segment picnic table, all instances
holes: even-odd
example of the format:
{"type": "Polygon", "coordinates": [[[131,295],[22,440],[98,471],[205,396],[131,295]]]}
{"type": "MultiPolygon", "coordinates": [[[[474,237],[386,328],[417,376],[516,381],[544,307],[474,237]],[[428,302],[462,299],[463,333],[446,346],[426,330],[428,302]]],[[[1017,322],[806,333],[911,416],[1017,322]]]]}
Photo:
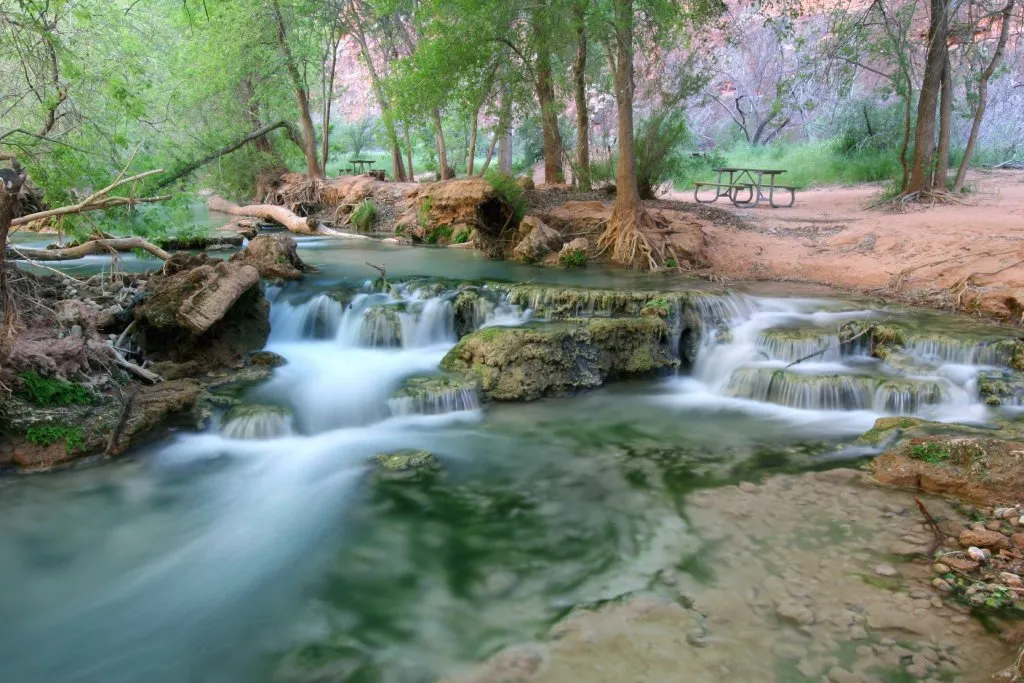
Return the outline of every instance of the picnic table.
{"type": "Polygon", "coordinates": [[[372,170],[372,166],[375,164],[375,160],[367,159],[350,159],[348,163],[352,164],[350,169],[354,175],[357,174],[364,174],[372,170]]]}
{"type": "Polygon", "coordinates": [[[776,177],[787,172],[781,169],[766,169],[735,167],[712,168],[718,175],[716,182],[696,182],[694,194],[695,200],[700,203],[714,203],[721,197],[726,197],[736,206],[742,208],[755,208],[763,201],[767,201],[773,208],[786,208],[794,205],[796,186],[777,184],[776,177]],[[775,195],[777,190],[790,193],[789,202],[785,204],[777,203],[775,195]],[[714,194],[711,198],[701,198],[701,190],[705,188],[713,188],[714,194]]]}

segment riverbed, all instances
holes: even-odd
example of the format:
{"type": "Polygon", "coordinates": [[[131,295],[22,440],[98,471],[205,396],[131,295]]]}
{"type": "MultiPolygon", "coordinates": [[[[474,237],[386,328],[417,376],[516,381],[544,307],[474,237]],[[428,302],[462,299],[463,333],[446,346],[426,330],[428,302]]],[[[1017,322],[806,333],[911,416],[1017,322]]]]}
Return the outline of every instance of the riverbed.
{"type": "MultiPolygon", "coordinates": [[[[929,590],[919,552],[929,541],[908,495],[862,485],[854,469],[878,451],[855,441],[880,416],[901,414],[984,425],[999,414],[977,398],[977,375],[1005,362],[971,320],[896,309],[811,286],[754,284],[729,290],[677,276],[604,269],[547,269],[487,260],[469,250],[414,248],[303,237],[299,253],[321,269],[301,283],[270,288],[272,333],[266,348],[288,360],[267,383],[247,389],[241,398],[281,419],[230,427],[231,414],[217,415],[204,432],[184,428],[118,461],[38,476],[0,479],[0,680],[21,683],[122,683],[324,681],[413,683],[438,680],[735,681],[977,680],[1011,653],[996,638],[929,590]],[[418,412],[397,408],[392,394],[410,377],[436,373],[441,358],[457,342],[451,298],[469,282],[489,295],[477,325],[532,325],[545,318],[545,300],[513,302],[501,283],[695,292],[704,332],[691,363],[672,376],[613,384],[589,393],[522,404],[437,399],[418,412]],[[883,364],[837,336],[837,326],[852,320],[893,320],[919,331],[903,364],[883,364]],[[433,452],[442,472],[403,478],[382,476],[373,456],[403,448],[433,452]],[[379,292],[369,263],[386,268],[391,290],[379,292]],[[395,313],[395,327],[368,324],[383,308],[395,313]]],[[[109,267],[107,257],[90,257],[72,266],[82,274],[109,267]]],[[[146,271],[154,262],[128,253],[118,267],[146,271]]],[[[945,516],[958,513],[939,501],[929,502],[945,516]]]]}

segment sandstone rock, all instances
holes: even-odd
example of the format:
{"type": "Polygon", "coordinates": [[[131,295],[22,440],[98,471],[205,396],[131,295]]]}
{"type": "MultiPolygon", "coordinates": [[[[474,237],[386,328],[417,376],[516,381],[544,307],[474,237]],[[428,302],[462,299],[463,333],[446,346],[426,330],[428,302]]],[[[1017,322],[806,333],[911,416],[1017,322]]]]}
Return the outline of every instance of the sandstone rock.
{"type": "Polygon", "coordinates": [[[813,611],[804,605],[794,601],[783,601],[776,606],[776,614],[780,621],[789,622],[802,626],[813,625],[816,621],[816,617],[813,611]]]}
{"type": "Polygon", "coordinates": [[[545,224],[539,219],[534,216],[525,216],[521,222],[519,228],[519,241],[513,251],[515,258],[524,262],[533,263],[541,260],[548,254],[561,248],[563,242],[560,234],[545,224]]]}
{"type": "Polygon", "coordinates": [[[1000,549],[1009,549],[1009,540],[1003,535],[995,531],[987,529],[976,529],[974,530],[966,530],[961,533],[959,538],[959,542],[962,547],[967,547],[974,546],[979,548],[1000,549]]]}
{"type": "Polygon", "coordinates": [[[1009,520],[1020,516],[1016,508],[1010,507],[997,507],[994,511],[993,516],[1000,519],[1005,519],[1009,520]]]}
{"type": "Polygon", "coordinates": [[[250,352],[262,348],[269,334],[269,307],[260,288],[258,271],[254,266],[215,260],[204,255],[176,254],[147,282],[142,303],[135,307],[135,338],[152,360],[197,361],[207,369],[236,363],[250,352]]]}
{"type": "Polygon", "coordinates": [[[972,559],[953,556],[943,557],[943,564],[947,565],[951,568],[964,573],[969,573],[977,569],[980,564],[972,559]]]}
{"type": "Polygon", "coordinates": [[[563,395],[576,390],[595,388],[611,378],[647,375],[675,367],[678,363],[668,349],[666,324],[658,318],[569,320],[531,328],[486,328],[465,336],[441,361],[442,370],[466,372],[478,380],[484,397],[504,401],[532,400],[547,395],[563,395]]]}
{"type": "Polygon", "coordinates": [[[1000,578],[1004,584],[1013,587],[1020,587],[1024,586],[1021,577],[1016,574],[1008,572],[1000,572],[1000,578]]]}
{"type": "Polygon", "coordinates": [[[1011,535],[1010,540],[1013,545],[1018,548],[1024,548],[1024,533],[1016,533],[1011,535]]]}
{"type": "Polygon", "coordinates": [[[312,272],[317,269],[303,262],[298,255],[296,241],[289,235],[280,234],[259,236],[250,241],[247,247],[232,256],[230,262],[254,266],[262,279],[301,280],[306,272],[312,272]]]}
{"type": "Polygon", "coordinates": [[[894,567],[887,564],[882,564],[875,566],[873,570],[875,574],[884,577],[894,577],[899,575],[901,573],[894,567]]]}
{"type": "Polygon", "coordinates": [[[832,667],[828,672],[827,676],[830,683],[863,683],[863,678],[859,675],[838,667],[832,667]]]}
{"type": "Polygon", "coordinates": [[[581,250],[585,252],[589,250],[589,241],[584,237],[578,237],[562,245],[562,251],[581,250]]]}
{"type": "Polygon", "coordinates": [[[946,593],[953,591],[953,587],[947,580],[940,578],[935,578],[932,582],[932,586],[937,590],[941,592],[946,593]]]}

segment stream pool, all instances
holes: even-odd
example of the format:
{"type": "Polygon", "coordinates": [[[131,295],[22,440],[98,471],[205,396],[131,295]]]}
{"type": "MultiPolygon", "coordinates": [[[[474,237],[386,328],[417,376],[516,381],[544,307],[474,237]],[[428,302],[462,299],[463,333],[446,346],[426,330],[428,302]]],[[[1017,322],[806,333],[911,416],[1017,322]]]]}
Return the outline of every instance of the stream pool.
{"type": "MultiPolygon", "coordinates": [[[[856,464],[875,451],[852,443],[881,415],[906,414],[984,425],[996,414],[977,399],[977,373],[1001,368],[1005,360],[969,323],[953,317],[880,308],[807,285],[749,285],[727,294],[702,282],[597,268],[568,271],[489,261],[468,250],[412,248],[300,238],[300,256],[321,269],[301,284],[272,289],[272,332],[267,348],[288,359],[267,383],[247,390],[243,399],[286,419],[234,426],[222,415],[204,433],[183,430],[115,462],[37,476],[0,479],[0,681],[7,683],[255,683],[277,681],[415,683],[473,676],[474,666],[514,644],[543,639],[564,616],[643,592],[701,608],[701,618],[715,623],[717,605],[730,616],[706,649],[682,630],[660,646],[672,650],[678,669],[609,680],[817,682],[829,667],[811,675],[799,648],[831,664],[818,633],[830,634],[836,666],[854,667],[854,647],[867,646],[862,680],[900,680],[882,648],[889,629],[860,642],[838,636],[825,613],[888,595],[867,582],[798,630],[758,611],[766,579],[805,584],[798,569],[827,573],[827,563],[877,562],[865,539],[922,533],[912,514],[903,515],[900,530],[881,531],[883,508],[907,504],[897,493],[858,493],[813,473],[856,464]],[[690,367],[677,377],[614,384],[586,394],[522,404],[489,404],[438,397],[424,411],[397,410],[391,396],[409,376],[431,374],[456,341],[451,300],[461,282],[485,279],[557,286],[708,291],[697,307],[705,331],[690,367]],[[906,344],[906,362],[883,364],[836,337],[840,322],[896,319],[921,332],[906,344]],[[407,478],[381,477],[372,457],[401,448],[435,453],[443,473],[407,478]],[[763,506],[736,518],[744,503],[734,485],[771,476],[763,506]],[[387,294],[371,293],[363,283],[376,275],[366,262],[386,266],[390,282],[414,281],[387,294]],[[792,568],[754,557],[756,548],[784,549],[792,542],[792,568]],[[751,557],[742,566],[721,556],[723,537],[751,557]],[[385,329],[369,322],[381,307],[396,311],[398,323],[385,329]],[[811,496],[795,502],[789,492],[802,486],[811,496]],[[764,665],[742,674],[745,657],[764,665]],[[792,367],[786,365],[822,348],[827,350],[792,367]],[[446,278],[443,285],[423,286],[424,278],[446,278]],[[969,341],[949,341],[969,329],[969,341]]],[[[960,628],[975,654],[943,657],[940,619],[929,630],[901,636],[914,653],[916,639],[934,648],[950,679],[1003,651],[978,631],[960,628]]],[[[515,325],[544,317],[544,300],[515,305],[499,294],[480,312],[480,325],[515,325]]],[[[72,266],[82,274],[110,266],[105,257],[90,257],[72,266]]],[[[120,267],[144,271],[152,261],[125,254],[120,267]]],[[[473,681],[520,680],[507,673],[473,681]]],[[[554,680],[606,680],[582,675],[554,680]]],[[[843,564],[839,576],[860,571],[843,564]]]]}

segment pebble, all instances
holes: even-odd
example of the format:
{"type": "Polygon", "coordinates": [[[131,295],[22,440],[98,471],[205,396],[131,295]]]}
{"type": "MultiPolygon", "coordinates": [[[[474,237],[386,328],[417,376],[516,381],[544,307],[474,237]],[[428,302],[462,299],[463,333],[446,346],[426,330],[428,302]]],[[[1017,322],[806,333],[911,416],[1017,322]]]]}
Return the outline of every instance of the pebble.
{"type": "Polygon", "coordinates": [[[944,574],[949,573],[950,569],[947,564],[940,563],[936,563],[932,565],[932,572],[938,574],[944,574]]]}
{"type": "Polygon", "coordinates": [[[868,634],[867,631],[864,627],[859,625],[856,625],[851,628],[850,632],[852,640],[864,640],[868,638],[868,634]]]}
{"type": "Polygon", "coordinates": [[[874,569],[874,574],[884,577],[894,577],[899,575],[899,571],[893,566],[886,564],[879,564],[874,569]]]}
{"type": "Polygon", "coordinates": [[[817,678],[821,673],[824,665],[819,660],[811,659],[804,659],[797,663],[797,671],[802,675],[808,678],[817,678]]]}
{"type": "Polygon", "coordinates": [[[805,653],[805,649],[795,644],[783,642],[777,642],[772,647],[772,653],[779,658],[784,660],[797,661],[801,659],[805,653]]]}
{"type": "Polygon", "coordinates": [[[999,531],[1002,525],[999,520],[992,520],[987,522],[985,526],[987,530],[994,531],[999,531]]]}
{"type": "Polygon", "coordinates": [[[70,331],[70,336],[77,338],[83,336],[83,330],[81,326],[76,324],[77,325],[73,325],[70,331]]]}
{"type": "Polygon", "coordinates": [[[740,490],[746,493],[755,493],[760,489],[757,485],[750,482],[742,482],[738,485],[740,490]]]}
{"type": "Polygon", "coordinates": [[[862,683],[862,678],[858,675],[834,665],[828,672],[828,678],[831,683],[862,683]]]}
{"type": "Polygon", "coordinates": [[[1002,572],[999,577],[1006,585],[1014,587],[1020,587],[1024,586],[1024,583],[1018,575],[1008,572],[1002,572]]]}
{"type": "Polygon", "coordinates": [[[973,560],[980,563],[986,563],[990,556],[990,552],[987,550],[972,546],[967,549],[968,556],[973,560]]]}
{"type": "Polygon", "coordinates": [[[994,516],[1001,519],[1010,519],[1019,515],[1016,509],[1012,507],[1001,507],[994,510],[994,516]]]}

